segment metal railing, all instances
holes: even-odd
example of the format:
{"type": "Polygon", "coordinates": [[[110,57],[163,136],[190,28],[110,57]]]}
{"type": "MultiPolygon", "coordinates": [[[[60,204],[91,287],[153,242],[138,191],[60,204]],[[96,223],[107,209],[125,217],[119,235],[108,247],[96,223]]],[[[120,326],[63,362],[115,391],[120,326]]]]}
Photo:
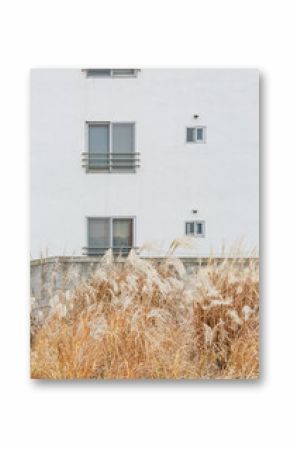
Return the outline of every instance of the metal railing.
{"type": "Polygon", "coordinates": [[[112,249],[113,254],[117,256],[119,255],[123,256],[127,256],[132,249],[136,250],[139,248],[135,247],[132,246],[130,247],[83,247],[83,255],[90,256],[101,256],[105,254],[108,250],[108,249],[112,249]]]}
{"type": "Polygon", "coordinates": [[[83,152],[81,155],[81,165],[89,171],[104,172],[134,172],[140,165],[140,153],[135,152],[133,153],[93,153],[83,152]]]}

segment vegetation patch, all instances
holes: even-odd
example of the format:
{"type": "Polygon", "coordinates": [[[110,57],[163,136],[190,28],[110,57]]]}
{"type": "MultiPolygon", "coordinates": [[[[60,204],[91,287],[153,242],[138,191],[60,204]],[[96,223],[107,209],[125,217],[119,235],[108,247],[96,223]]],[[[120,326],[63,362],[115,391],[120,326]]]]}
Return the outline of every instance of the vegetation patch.
{"type": "Polygon", "coordinates": [[[254,258],[247,263],[239,259],[225,259],[221,264],[211,260],[194,273],[187,273],[181,261],[171,255],[159,263],[143,259],[132,251],[124,263],[116,263],[110,250],[89,280],[80,284],[73,290],[51,297],[49,314],[41,320],[32,319],[31,378],[46,379],[256,379],[259,375],[259,284],[258,261],[254,258]]]}

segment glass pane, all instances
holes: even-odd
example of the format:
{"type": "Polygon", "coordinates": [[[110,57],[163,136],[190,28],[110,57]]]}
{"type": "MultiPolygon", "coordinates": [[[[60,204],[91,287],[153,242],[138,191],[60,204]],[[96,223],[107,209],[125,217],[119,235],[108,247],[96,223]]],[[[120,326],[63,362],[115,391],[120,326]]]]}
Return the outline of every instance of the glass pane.
{"type": "Polygon", "coordinates": [[[186,224],[186,234],[193,234],[194,232],[194,224],[193,222],[189,222],[187,223],[186,224]]]}
{"type": "Polygon", "coordinates": [[[126,124],[122,123],[118,124],[114,123],[113,126],[113,150],[112,148],[113,153],[130,153],[134,152],[134,124],[126,124]]]}
{"type": "Polygon", "coordinates": [[[114,69],[113,71],[113,75],[116,76],[125,76],[123,77],[130,76],[134,76],[135,74],[135,69],[114,69]]]}
{"type": "Polygon", "coordinates": [[[109,124],[90,124],[89,127],[89,151],[90,155],[89,158],[90,164],[88,165],[92,168],[96,167],[97,168],[104,168],[108,167],[109,161],[108,162],[109,142],[109,124]]]}
{"type": "Polygon", "coordinates": [[[90,77],[110,77],[111,74],[110,69],[88,69],[87,72],[87,76],[90,77]]]}
{"type": "Polygon", "coordinates": [[[187,128],[187,142],[193,142],[194,140],[194,128],[187,128]]]}
{"type": "Polygon", "coordinates": [[[133,224],[132,219],[113,219],[113,248],[131,248],[133,243],[133,224]]]}
{"type": "Polygon", "coordinates": [[[88,244],[89,248],[110,248],[110,220],[106,218],[90,218],[88,222],[88,244]]]}
{"type": "Polygon", "coordinates": [[[89,126],[89,151],[92,153],[104,153],[108,152],[109,146],[109,125],[107,124],[92,124],[90,125],[89,126]]]}
{"type": "Polygon", "coordinates": [[[203,128],[197,128],[197,130],[196,137],[197,141],[203,141],[203,128]]]}
{"type": "Polygon", "coordinates": [[[197,234],[203,234],[203,224],[201,223],[197,223],[197,234]]]}

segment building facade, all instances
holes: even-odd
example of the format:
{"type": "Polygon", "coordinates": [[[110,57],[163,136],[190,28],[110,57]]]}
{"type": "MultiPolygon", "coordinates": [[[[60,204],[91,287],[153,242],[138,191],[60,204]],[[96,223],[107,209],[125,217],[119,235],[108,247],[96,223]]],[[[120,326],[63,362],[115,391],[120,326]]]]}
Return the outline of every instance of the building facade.
{"type": "Polygon", "coordinates": [[[176,254],[184,256],[197,257],[226,254],[243,239],[243,252],[258,245],[259,231],[259,75],[257,70],[247,69],[34,69],[31,73],[31,256],[100,255],[111,246],[116,253],[127,254],[130,249],[143,247],[143,254],[161,256],[166,254],[172,240],[188,236],[185,243],[192,242],[191,248],[180,247],[176,254]]]}

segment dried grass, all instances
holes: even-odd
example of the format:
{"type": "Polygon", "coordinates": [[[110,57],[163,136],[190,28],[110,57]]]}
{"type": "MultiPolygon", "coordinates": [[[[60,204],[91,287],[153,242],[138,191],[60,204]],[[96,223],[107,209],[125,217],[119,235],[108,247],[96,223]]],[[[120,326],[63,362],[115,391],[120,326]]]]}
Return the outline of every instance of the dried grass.
{"type": "Polygon", "coordinates": [[[258,334],[259,324],[258,306],[259,290],[258,261],[254,258],[246,265],[240,259],[226,260],[220,265],[213,260],[193,274],[187,274],[181,261],[171,256],[159,264],[140,258],[132,251],[124,263],[115,263],[110,250],[104,257],[99,267],[88,281],[79,284],[74,291],[60,294],[52,298],[50,314],[34,328],[31,352],[31,377],[45,379],[186,379],[209,378],[224,379],[257,378],[259,374],[258,334]]]}

